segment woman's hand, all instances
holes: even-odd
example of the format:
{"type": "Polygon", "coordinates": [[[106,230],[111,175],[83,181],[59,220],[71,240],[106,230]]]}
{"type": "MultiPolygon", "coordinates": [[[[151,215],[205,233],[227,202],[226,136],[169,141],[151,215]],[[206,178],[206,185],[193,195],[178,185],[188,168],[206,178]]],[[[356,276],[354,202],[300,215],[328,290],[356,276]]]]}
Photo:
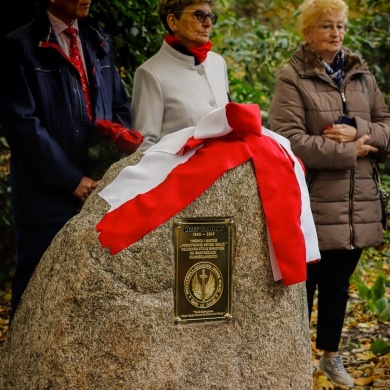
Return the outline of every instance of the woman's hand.
{"type": "Polygon", "coordinates": [[[331,127],[327,127],[323,132],[322,136],[325,138],[331,139],[337,142],[341,143],[354,142],[356,138],[357,130],[353,127],[349,125],[343,124],[335,124],[331,127]]]}
{"type": "Polygon", "coordinates": [[[357,153],[357,157],[364,157],[371,152],[376,153],[374,152],[378,152],[378,148],[369,145],[365,145],[365,141],[366,143],[370,138],[371,137],[367,134],[360,138],[355,141],[356,149],[357,153]]]}
{"type": "Polygon", "coordinates": [[[371,152],[373,153],[378,152],[378,148],[364,144],[370,139],[370,135],[367,134],[356,140],[355,139],[357,132],[356,128],[349,125],[341,124],[336,124],[331,127],[327,127],[323,132],[322,136],[325,138],[331,139],[337,142],[342,143],[355,142],[357,154],[357,158],[364,157],[371,152]]]}
{"type": "Polygon", "coordinates": [[[378,148],[364,144],[370,139],[370,135],[367,134],[356,140],[355,139],[357,132],[356,128],[349,125],[341,124],[336,124],[331,127],[327,127],[323,132],[322,136],[325,138],[331,139],[337,142],[342,143],[355,142],[357,154],[357,158],[364,157],[371,152],[373,153],[378,152],[378,148]]]}

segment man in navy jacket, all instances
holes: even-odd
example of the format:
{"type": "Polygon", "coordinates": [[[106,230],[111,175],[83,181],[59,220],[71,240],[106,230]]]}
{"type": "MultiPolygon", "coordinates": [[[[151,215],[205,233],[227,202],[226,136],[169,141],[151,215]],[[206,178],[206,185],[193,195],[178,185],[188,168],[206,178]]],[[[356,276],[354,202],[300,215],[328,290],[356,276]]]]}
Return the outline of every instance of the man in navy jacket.
{"type": "Polygon", "coordinates": [[[105,119],[119,123],[131,129],[130,104],[114,62],[114,56],[106,34],[97,26],[83,19],[88,16],[91,0],[44,0],[42,12],[38,19],[8,35],[2,44],[1,77],[1,126],[11,150],[11,183],[13,211],[16,228],[16,270],[12,287],[11,318],[37,264],[53,238],[66,222],[75,215],[88,196],[99,183],[88,176],[87,167],[88,151],[95,121],[105,119]],[[62,32],[69,26],[78,29],[79,47],[87,75],[92,112],[92,120],[88,114],[79,74],[69,59],[69,38],[62,32]]]}

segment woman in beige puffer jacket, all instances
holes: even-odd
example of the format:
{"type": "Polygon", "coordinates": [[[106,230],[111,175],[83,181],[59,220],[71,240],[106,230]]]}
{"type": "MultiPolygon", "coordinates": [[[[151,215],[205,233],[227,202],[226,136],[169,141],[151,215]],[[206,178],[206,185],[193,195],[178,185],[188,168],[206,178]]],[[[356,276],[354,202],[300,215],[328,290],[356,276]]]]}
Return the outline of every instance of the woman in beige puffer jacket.
{"type": "Polygon", "coordinates": [[[316,346],[325,352],[320,360],[320,368],[336,383],[353,388],[353,380],[345,371],[338,350],[348,297],[349,280],[357,265],[363,248],[380,245],[382,238],[382,215],[377,182],[374,173],[376,159],[390,151],[390,114],[375,80],[364,61],[342,45],[348,8],[343,0],[305,0],[301,7],[300,23],[306,42],[299,47],[293,55],[288,66],[280,70],[276,88],[270,108],[270,129],[290,139],[293,152],[301,159],[306,169],[312,210],[316,226],[321,254],[321,262],[308,265],[307,292],[310,317],[315,290],[318,286],[318,316],[316,346]],[[349,116],[349,126],[337,123],[341,115],[349,116]]]}
{"type": "Polygon", "coordinates": [[[382,242],[381,209],[377,185],[375,181],[372,162],[379,154],[389,152],[390,132],[390,114],[374,78],[363,61],[344,47],[345,59],[345,75],[340,89],[326,73],[318,57],[311,49],[309,44],[304,44],[293,54],[289,66],[280,71],[277,85],[270,109],[270,126],[272,130],[288,138],[294,152],[302,161],[306,168],[311,196],[311,205],[316,224],[321,250],[364,248],[378,245],[382,242]],[[356,141],[366,135],[370,137],[363,143],[378,148],[379,153],[367,153],[363,156],[358,156],[355,142],[344,143],[322,137],[326,127],[334,125],[343,113],[356,119],[356,141]]]}

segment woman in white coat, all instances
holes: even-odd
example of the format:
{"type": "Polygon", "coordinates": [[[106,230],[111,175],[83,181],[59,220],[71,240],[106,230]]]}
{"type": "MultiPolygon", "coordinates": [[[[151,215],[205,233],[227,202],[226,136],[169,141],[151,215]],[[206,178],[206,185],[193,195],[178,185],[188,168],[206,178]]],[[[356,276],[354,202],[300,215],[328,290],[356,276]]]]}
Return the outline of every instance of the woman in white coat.
{"type": "Polygon", "coordinates": [[[226,62],[223,58],[210,50],[212,45],[209,38],[213,24],[217,22],[217,16],[212,13],[211,7],[215,4],[215,0],[204,0],[200,1],[186,0],[160,0],[158,4],[158,14],[168,33],[165,38],[159,51],[136,70],[135,74],[132,97],[132,111],[134,127],[145,137],[139,150],[146,150],[166,135],[187,127],[195,126],[203,116],[215,109],[226,105],[229,100],[229,91],[226,62]]]}

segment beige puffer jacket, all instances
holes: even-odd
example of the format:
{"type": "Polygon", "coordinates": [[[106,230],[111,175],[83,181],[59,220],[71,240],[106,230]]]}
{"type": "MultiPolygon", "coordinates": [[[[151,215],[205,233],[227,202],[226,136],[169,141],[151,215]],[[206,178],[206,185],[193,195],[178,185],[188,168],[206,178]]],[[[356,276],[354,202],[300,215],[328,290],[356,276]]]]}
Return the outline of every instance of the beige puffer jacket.
{"type": "Polygon", "coordinates": [[[367,143],[378,148],[382,154],[390,151],[390,114],[374,78],[364,61],[344,47],[346,61],[345,76],[340,89],[326,73],[320,61],[307,44],[302,44],[292,56],[289,65],[280,71],[274,96],[270,108],[270,129],[290,139],[293,152],[303,161],[307,171],[312,210],[317,230],[321,250],[328,250],[362,248],[379,245],[382,241],[381,210],[377,185],[373,177],[372,155],[357,159],[355,143],[338,143],[320,136],[326,126],[337,122],[339,116],[343,114],[343,95],[349,116],[356,118],[357,139],[366,134],[372,136],[367,143]]]}

